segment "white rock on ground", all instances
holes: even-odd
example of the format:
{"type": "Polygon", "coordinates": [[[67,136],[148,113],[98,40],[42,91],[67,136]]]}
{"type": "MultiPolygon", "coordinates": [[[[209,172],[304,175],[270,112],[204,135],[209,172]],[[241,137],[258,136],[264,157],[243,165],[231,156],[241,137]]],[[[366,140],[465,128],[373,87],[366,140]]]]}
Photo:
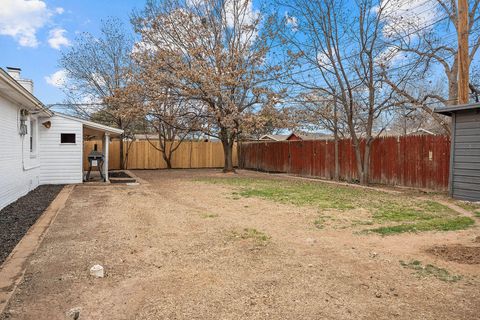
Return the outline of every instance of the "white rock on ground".
{"type": "Polygon", "coordinates": [[[74,320],[78,320],[80,317],[81,308],[79,307],[75,307],[66,312],[67,319],[69,320],[73,319],[74,320]]]}
{"type": "Polygon", "coordinates": [[[92,266],[90,269],[90,275],[91,275],[98,278],[103,278],[104,276],[104,268],[100,265],[97,264],[97,265],[92,266]]]}

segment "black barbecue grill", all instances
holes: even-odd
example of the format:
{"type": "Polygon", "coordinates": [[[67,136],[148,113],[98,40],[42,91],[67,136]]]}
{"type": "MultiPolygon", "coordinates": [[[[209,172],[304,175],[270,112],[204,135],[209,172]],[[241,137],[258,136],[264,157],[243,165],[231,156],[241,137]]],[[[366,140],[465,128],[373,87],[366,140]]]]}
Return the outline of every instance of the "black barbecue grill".
{"type": "Polygon", "coordinates": [[[90,173],[92,169],[92,167],[97,167],[98,170],[102,179],[105,180],[104,176],[102,172],[102,169],[104,161],[104,156],[101,152],[97,151],[97,146],[95,143],[94,147],[94,151],[93,149],[88,156],[89,167],[88,171],[86,175],[86,179],[84,180],[88,181],[90,176],[90,173]]]}

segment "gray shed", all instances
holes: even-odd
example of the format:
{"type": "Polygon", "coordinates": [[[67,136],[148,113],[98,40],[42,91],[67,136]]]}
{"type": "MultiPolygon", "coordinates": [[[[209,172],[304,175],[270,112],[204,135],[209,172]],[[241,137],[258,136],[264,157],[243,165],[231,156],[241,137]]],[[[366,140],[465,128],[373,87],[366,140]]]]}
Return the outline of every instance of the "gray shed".
{"type": "Polygon", "coordinates": [[[436,108],[435,112],[452,117],[451,153],[450,158],[450,179],[449,184],[450,194],[453,198],[471,201],[480,201],[480,102],[474,104],[470,104],[436,108]]]}

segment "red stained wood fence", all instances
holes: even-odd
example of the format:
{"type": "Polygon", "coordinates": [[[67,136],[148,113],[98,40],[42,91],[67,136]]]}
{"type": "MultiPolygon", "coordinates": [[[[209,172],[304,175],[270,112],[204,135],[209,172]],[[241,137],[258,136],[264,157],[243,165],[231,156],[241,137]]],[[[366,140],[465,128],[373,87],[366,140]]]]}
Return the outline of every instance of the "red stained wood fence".
{"type": "MultiPolygon", "coordinates": [[[[370,183],[397,186],[403,186],[444,191],[448,189],[450,152],[450,139],[446,136],[433,136],[422,135],[418,136],[384,137],[373,140],[371,148],[370,171],[370,183]]],[[[305,141],[255,142],[242,143],[239,147],[239,168],[271,172],[277,172],[328,179],[333,179],[335,166],[335,148],[333,140],[309,140],[305,141]]],[[[354,148],[350,139],[339,140],[339,171],[341,180],[350,181],[358,180],[354,148]]]]}

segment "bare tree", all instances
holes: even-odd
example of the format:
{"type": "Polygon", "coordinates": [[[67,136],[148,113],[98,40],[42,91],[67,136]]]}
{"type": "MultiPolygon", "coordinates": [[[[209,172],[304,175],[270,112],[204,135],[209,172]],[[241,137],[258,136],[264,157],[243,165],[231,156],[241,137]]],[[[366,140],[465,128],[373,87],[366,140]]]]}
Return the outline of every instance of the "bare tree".
{"type": "Polygon", "coordinates": [[[334,142],[334,160],[335,164],[334,169],[334,179],[339,181],[339,140],[349,136],[348,126],[345,114],[341,106],[338,104],[336,95],[332,97],[324,94],[317,94],[313,92],[298,95],[294,101],[297,106],[298,122],[300,127],[300,125],[308,130],[327,130],[333,134],[334,142]]]}
{"type": "Polygon", "coordinates": [[[346,125],[355,149],[357,172],[361,184],[368,183],[371,144],[375,136],[381,134],[385,128],[384,122],[379,121],[385,111],[393,106],[393,90],[382,85],[381,68],[381,57],[388,47],[383,38],[383,18],[385,6],[369,0],[358,0],[352,10],[347,9],[347,5],[344,1],[324,0],[294,0],[288,3],[290,16],[295,18],[295,27],[292,32],[284,34],[285,42],[289,43],[289,54],[298,64],[297,70],[291,72],[290,81],[303,90],[312,90],[335,99],[345,116],[346,125]]]}
{"type": "Polygon", "coordinates": [[[470,80],[470,89],[472,94],[472,98],[476,103],[480,102],[480,66],[476,64],[472,70],[470,80]]]}
{"type": "Polygon", "coordinates": [[[133,43],[119,19],[110,19],[103,22],[100,30],[101,36],[97,38],[87,32],[80,35],[72,47],[63,53],[59,63],[61,67],[65,69],[68,81],[65,90],[71,100],[76,102],[77,110],[82,112],[83,116],[125,130],[120,140],[120,162],[123,169],[126,161],[125,156],[124,138],[131,134],[131,129],[136,119],[136,111],[131,109],[131,105],[118,103],[106,100],[118,90],[127,85],[125,74],[130,69],[131,63],[130,55],[133,43]]]}
{"type": "Polygon", "coordinates": [[[164,99],[150,100],[145,103],[145,112],[146,132],[154,131],[158,137],[158,146],[155,141],[151,141],[146,134],[148,142],[161,153],[163,158],[166,163],[168,169],[172,169],[172,158],[175,151],[179,148],[183,141],[199,128],[197,121],[198,119],[193,112],[190,111],[192,107],[188,102],[180,98],[173,98],[169,96],[168,89],[164,93],[164,99]]]}
{"type": "Polygon", "coordinates": [[[270,33],[268,20],[262,20],[262,15],[254,9],[251,0],[210,0],[198,1],[167,0],[160,2],[150,1],[142,12],[135,14],[132,20],[136,31],[141,37],[142,41],[138,45],[135,55],[144,70],[151,70],[150,74],[165,87],[171,88],[178,96],[190,101],[195,101],[201,109],[198,113],[204,115],[210,135],[217,137],[222,141],[225,161],[224,172],[234,171],[232,156],[233,145],[242,128],[246,126],[246,114],[262,105],[271,103],[271,94],[266,84],[269,74],[275,69],[269,67],[267,56],[271,47],[269,40],[270,33]]]}
{"type": "MultiPolygon", "coordinates": [[[[408,105],[412,105],[423,110],[442,126],[447,134],[450,134],[449,122],[443,117],[433,113],[432,107],[436,105],[452,105],[457,103],[458,79],[457,20],[458,13],[456,0],[427,0],[418,5],[416,1],[406,0],[390,0],[388,6],[391,12],[388,23],[390,36],[388,40],[395,51],[409,61],[412,68],[416,68],[417,76],[411,77],[410,81],[399,84],[395,78],[386,77],[386,81],[404,101],[408,105]],[[432,78],[443,78],[449,85],[445,92],[436,92],[425,90],[421,92],[414,92],[419,83],[429,83],[432,78]],[[418,23],[419,18],[415,11],[410,9],[414,7],[421,8],[420,14],[431,16],[429,22],[418,23]],[[398,10],[399,5],[409,8],[412,14],[398,10]],[[436,72],[438,66],[442,72],[436,72]]],[[[473,62],[480,45],[480,28],[479,21],[480,15],[479,8],[480,0],[469,1],[469,18],[468,29],[470,42],[469,47],[469,60],[473,62]]],[[[474,84],[469,84],[472,92],[478,91],[474,84]]]]}

